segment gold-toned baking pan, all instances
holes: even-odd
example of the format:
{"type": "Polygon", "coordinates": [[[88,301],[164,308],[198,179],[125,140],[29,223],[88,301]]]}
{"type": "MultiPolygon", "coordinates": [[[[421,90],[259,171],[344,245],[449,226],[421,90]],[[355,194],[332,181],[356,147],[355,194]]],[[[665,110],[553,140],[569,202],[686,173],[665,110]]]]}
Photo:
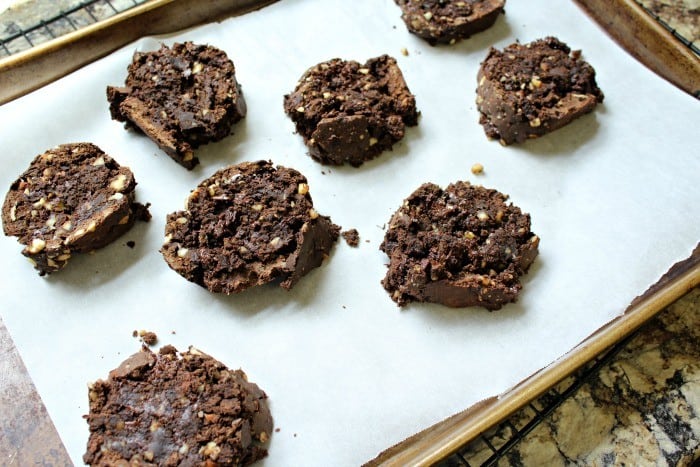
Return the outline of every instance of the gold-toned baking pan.
{"type": "MultiPolygon", "coordinates": [[[[669,304],[700,283],[700,251],[696,250],[688,260],[674,267],[664,279],[633,303],[625,313],[598,331],[556,362],[532,376],[504,394],[492,397],[417,434],[383,453],[367,465],[426,465],[443,458],[508,416],[606,349],[633,331],[669,304]]],[[[142,36],[170,32],[264,6],[273,0],[214,0],[210,1],[184,0],[152,0],[127,12],[32,49],[0,61],[0,103],[4,103],[52,81],[142,36]]],[[[679,86],[691,93],[699,89],[700,66],[696,57],[683,52],[670,34],[639,16],[645,14],[640,8],[635,14],[631,0],[602,1],[590,0],[575,0],[595,18],[616,18],[614,28],[607,31],[626,47],[643,48],[647,51],[638,58],[679,86]],[[635,39],[628,45],[616,36],[628,23],[630,13],[646,28],[637,29],[642,39],[627,32],[622,36],[635,39]],[[657,51],[644,45],[649,41],[660,46],[657,51]]],[[[22,410],[16,406],[2,410],[22,410]]],[[[35,446],[25,445],[24,450],[31,450],[35,446]]]]}
{"type": "Polygon", "coordinates": [[[51,82],[85,65],[106,55],[120,47],[141,37],[168,33],[242,14],[275,2],[277,0],[151,0],[115,16],[83,28],[27,50],[0,60],[0,104],[5,103],[51,82]]]}
{"type": "Polygon", "coordinates": [[[604,31],[633,56],[653,71],[686,92],[700,99],[700,58],[672,35],[669,31],[653,18],[634,0],[574,0],[586,13],[602,27],[604,31]]]}
{"type": "Polygon", "coordinates": [[[366,467],[419,465],[430,465],[446,457],[502,421],[609,348],[629,335],[662,310],[700,284],[700,243],[688,259],[676,264],[655,284],[633,301],[624,314],[605,325],[551,365],[541,370],[502,395],[489,398],[421,432],[386,450],[373,460],[365,464],[366,467]]]}
{"type": "MultiPolygon", "coordinates": [[[[688,259],[675,265],[656,283],[630,305],[623,315],[610,322],[551,365],[541,370],[502,395],[489,398],[422,431],[385,451],[365,465],[369,467],[382,466],[429,465],[445,458],[507,418],[612,346],[631,334],[659,312],[700,284],[700,244],[688,259]]],[[[700,98],[700,58],[653,18],[634,0],[574,0],[613,40],[652,71],[691,95],[700,98]]]]}

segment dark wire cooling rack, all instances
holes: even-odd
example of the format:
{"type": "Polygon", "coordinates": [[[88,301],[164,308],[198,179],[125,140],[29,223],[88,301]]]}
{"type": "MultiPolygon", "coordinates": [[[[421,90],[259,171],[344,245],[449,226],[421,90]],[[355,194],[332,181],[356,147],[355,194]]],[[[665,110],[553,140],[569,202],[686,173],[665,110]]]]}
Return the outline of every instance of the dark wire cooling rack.
{"type": "Polygon", "coordinates": [[[36,23],[26,27],[21,27],[15,24],[7,24],[4,31],[0,31],[0,59],[31,48],[40,44],[98,22],[130,9],[148,0],[92,0],[90,1],[82,1],[70,8],[61,11],[57,14],[49,18],[36,19],[36,23]]]}
{"type": "MultiPolygon", "coordinates": [[[[558,407],[594,376],[622,350],[634,334],[615,345],[541,396],[495,427],[482,434],[473,441],[463,446],[455,453],[439,463],[438,467],[462,467],[508,465],[517,464],[516,459],[509,459],[508,454],[523,438],[545,420],[558,407]]],[[[28,49],[86,26],[103,20],[141,4],[149,0],[93,0],[84,1],[49,18],[40,20],[32,26],[23,28],[11,24],[0,32],[0,59],[28,49]]],[[[696,54],[700,55],[700,47],[681,35],[650,10],[645,8],[647,12],[666,28],[679,40],[696,54]]]]}
{"type": "Polygon", "coordinates": [[[509,454],[513,448],[541,423],[545,421],[558,407],[584,385],[597,375],[602,368],[613,360],[624,348],[636,334],[632,333],[556,385],[544,394],[524,407],[496,426],[460,448],[457,452],[438,463],[435,467],[472,467],[477,466],[488,467],[500,465],[510,466],[520,464],[517,458],[510,458],[509,454]]]}
{"type": "MultiPolygon", "coordinates": [[[[50,18],[40,20],[35,24],[29,27],[22,28],[15,25],[9,25],[5,31],[0,31],[0,58],[2,58],[27,49],[70,32],[75,31],[83,27],[103,20],[146,2],[148,0],[87,0],[80,3],[50,18]]],[[[640,4],[643,8],[658,22],[669,31],[682,43],[689,48],[696,54],[700,56],[700,44],[696,44],[680,34],[665,21],[652,11],[640,4]]]]}
{"type": "Polygon", "coordinates": [[[661,17],[645,6],[638,2],[637,2],[642,8],[660,24],[666,29],[677,39],[697,55],[700,56],[700,44],[696,43],[699,41],[692,41],[682,35],[665,21],[661,17]]]}

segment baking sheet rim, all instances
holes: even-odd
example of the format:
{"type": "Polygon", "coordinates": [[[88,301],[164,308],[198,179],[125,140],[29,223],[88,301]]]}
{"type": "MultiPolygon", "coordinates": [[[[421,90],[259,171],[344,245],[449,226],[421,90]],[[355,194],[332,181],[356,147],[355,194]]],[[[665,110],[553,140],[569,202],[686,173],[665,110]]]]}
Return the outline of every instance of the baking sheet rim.
{"type": "Polygon", "coordinates": [[[464,411],[454,415],[412,436],[381,453],[374,459],[366,463],[364,467],[403,465],[430,465],[454,453],[461,447],[504,420],[521,408],[547,391],[606,350],[632,333],[667,307],[696,287],[700,285],[700,243],[691,256],[671,267],[669,272],[630,305],[624,313],[602,327],[553,363],[540,370],[502,394],[480,401],[464,411]]]}
{"type": "Polygon", "coordinates": [[[198,0],[150,0],[110,17],[12,55],[0,59],[0,106],[49,84],[54,81],[113,52],[123,46],[147,35],[160,35],[174,32],[210,22],[219,21],[227,17],[243,15],[269,5],[279,0],[210,0],[207,4],[209,10],[199,15],[174,15],[173,10],[198,8],[198,0]],[[174,23],[163,23],[169,20],[174,23]]]}

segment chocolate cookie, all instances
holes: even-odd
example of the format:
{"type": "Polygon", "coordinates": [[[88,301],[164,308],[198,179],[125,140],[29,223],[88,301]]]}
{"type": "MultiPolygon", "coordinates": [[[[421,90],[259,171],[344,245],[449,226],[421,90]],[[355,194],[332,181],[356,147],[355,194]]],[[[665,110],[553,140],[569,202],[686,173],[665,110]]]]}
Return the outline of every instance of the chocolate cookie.
{"type": "Polygon", "coordinates": [[[489,28],[494,24],[499,14],[504,12],[505,0],[394,0],[403,12],[402,18],[410,32],[421,37],[433,45],[440,43],[446,43],[453,44],[458,40],[467,38],[474,34],[489,28]]]}
{"type": "Polygon", "coordinates": [[[284,97],[284,109],[296,125],[297,132],[302,135],[312,157],[320,163],[338,165],[346,163],[356,167],[378,155],[404,137],[406,126],[416,126],[418,115],[414,97],[408,88],[395,59],[386,55],[368,60],[363,66],[355,61],[336,59],[321,63],[307,70],[300,79],[294,91],[284,97]]]}
{"type": "Polygon", "coordinates": [[[111,371],[107,380],[99,380],[89,387],[89,414],[85,417],[89,425],[90,435],[83,461],[91,466],[180,466],[239,466],[248,465],[268,455],[264,445],[271,436],[273,424],[265,394],[256,384],[248,382],[246,374],[240,370],[233,371],[213,358],[191,347],[187,352],[178,353],[173,346],[164,346],[157,355],[146,348],[128,358],[116,369],[111,371]]]}
{"type": "Polygon", "coordinates": [[[522,142],[529,138],[535,138],[564,126],[582,115],[592,111],[597,104],[603,101],[604,96],[596,83],[594,69],[580,57],[580,51],[571,52],[566,44],[553,37],[549,37],[524,45],[518,43],[507,46],[502,52],[492,48],[478,72],[477,107],[481,114],[480,122],[489,138],[498,138],[503,145],[522,142]]]}
{"type": "Polygon", "coordinates": [[[203,286],[213,292],[236,293],[253,286],[278,281],[281,287],[289,289],[304,275],[321,264],[339,235],[339,227],[333,224],[329,217],[321,215],[314,209],[306,178],[295,170],[261,161],[243,163],[220,170],[204,181],[189,195],[185,210],[168,215],[165,231],[166,239],[161,251],[170,267],[188,280],[203,286]]]}
{"type": "Polygon", "coordinates": [[[233,125],[246,115],[246,106],[240,87],[236,80],[234,65],[224,52],[214,47],[187,42],[174,44],[171,49],[163,44],[158,51],[146,52],[136,52],[128,69],[128,75],[124,87],[107,87],[107,94],[112,118],[126,123],[126,127],[140,130],[156,143],[159,147],[177,162],[188,169],[192,169],[199,161],[193,154],[193,150],[203,144],[220,140],[230,134],[233,125]]]}
{"type": "Polygon", "coordinates": [[[130,229],[136,220],[150,220],[147,207],[135,202],[134,190],[137,182],[129,168],[121,166],[98,147],[90,143],[75,143],[62,145],[37,156],[31,163],[28,169],[13,182],[3,204],[2,221],[5,235],[18,237],[18,241],[26,247],[21,252],[31,260],[41,275],[54,272],[64,267],[74,253],[86,252],[105,246],[130,229]]]}
{"type": "Polygon", "coordinates": [[[382,283],[395,302],[401,306],[413,301],[438,303],[452,307],[481,306],[489,310],[497,310],[507,303],[515,301],[522,287],[518,278],[526,272],[538,253],[539,238],[530,231],[530,216],[511,204],[505,204],[508,197],[495,190],[472,185],[467,182],[457,182],[444,189],[426,182],[411,194],[390,220],[389,228],[380,249],[389,255],[390,261],[387,274],[382,283]]]}

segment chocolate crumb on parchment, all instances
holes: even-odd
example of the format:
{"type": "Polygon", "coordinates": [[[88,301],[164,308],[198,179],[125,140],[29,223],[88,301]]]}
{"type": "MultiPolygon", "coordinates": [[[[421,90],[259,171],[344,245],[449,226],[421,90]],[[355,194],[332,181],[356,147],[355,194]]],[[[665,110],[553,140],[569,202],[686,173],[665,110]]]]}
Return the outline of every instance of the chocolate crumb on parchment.
{"type": "Polygon", "coordinates": [[[158,342],[158,338],[156,333],[150,331],[142,330],[139,332],[139,336],[144,343],[149,346],[153,346],[154,345],[158,342]]]}
{"type": "Polygon", "coordinates": [[[345,240],[348,245],[352,247],[356,247],[359,245],[360,239],[357,229],[352,228],[341,233],[342,236],[345,240]]]}

